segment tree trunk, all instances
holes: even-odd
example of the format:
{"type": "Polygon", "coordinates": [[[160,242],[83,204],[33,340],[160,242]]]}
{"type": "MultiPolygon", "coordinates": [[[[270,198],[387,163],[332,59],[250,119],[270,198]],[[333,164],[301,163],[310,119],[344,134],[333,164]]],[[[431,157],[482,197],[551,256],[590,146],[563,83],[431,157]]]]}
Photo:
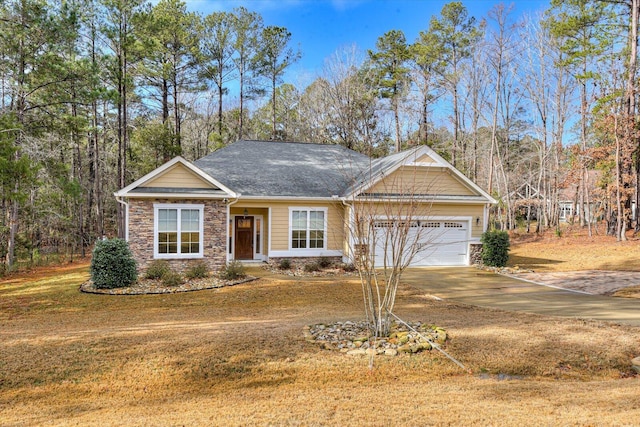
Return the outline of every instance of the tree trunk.
{"type": "Polygon", "coordinates": [[[401,150],[401,132],[400,127],[399,110],[398,101],[396,96],[395,95],[392,102],[393,106],[395,123],[396,142],[395,146],[396,152],[400,152],[401,150]]]}
{"type": "MultiPolygon", "coordinates": [[[[15,245],[18,227],[19,202],[16,199],[11,202],[8,221],[9,223],[9,239],[7,243],[6,265],[10,272],[13,267],[15,259],[15,245]]],[[[18,183],[16,183],[15,188],[16,194],[19,189],[18,183]]]]}
{"type": "MultiPolygon", "coordinates": [[[[177,71],[174,69],[173,78],[173,99],[174,107],[173,105],[174,113],[174,129],[175,145],[177,149],[177,154],[182,154],[181,137],[181,124],[179,103],[178,92],[177,71]]],[[[175,155],[175,153],[172,154],[175,155]]]]}
{"type": "Polygon", "coordinates": [[[272,77],[272,140],[277,140],[276,130],[276,78],[275,71],[272,77]]]}
{"type": "Polygon", "coordinates": [[[238,130],[238,140],[242,140],[244,137],[243,126],[244,120],[243,122],[244,108],[244,81],[245,75],[243,67],[244,67],[243,61],[240,66],[239,79],[239,107],[238,130]]]}

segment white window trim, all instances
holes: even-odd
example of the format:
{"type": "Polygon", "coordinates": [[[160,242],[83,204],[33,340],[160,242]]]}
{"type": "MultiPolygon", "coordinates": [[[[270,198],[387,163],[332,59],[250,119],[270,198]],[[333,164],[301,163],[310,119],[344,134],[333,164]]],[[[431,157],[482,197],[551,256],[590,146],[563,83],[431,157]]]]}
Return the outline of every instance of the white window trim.
{"type": "MultiPolygon", "coordinates": [[[[153,245],[154,257],[156,259],[195,259],[204,257],[204,204],[163,204],[157,203],[153,205],[154,209],[154,222],[153,237],[154,241],[153,245]],[[199,252],[195,253],[181,254],[182,253],[170,254],[162,254],[158,252],[158,237],[159,229],[158,225],[159,217],[158,211],[161,209],[174,209],[183,210],[181,209],[199,210],[199,252]]],[[[180,249],[181,217],[181,213],[178,217],[178,250],[180,249]]]]}
{"type": "Polygon", "coordinates": [[[303,252],[309,256],[315,256],[311,253],[318,253],[321,251],[326,251],[328,242],[327,234],[328,212],[328,207],[294,207],[289,207],[288,240],[288,251],[293,253],[298,252],[303,252]],[[307,214],[307,248],[292,248],[292,237],[293,233],[292,224],[293,226],[292,215],[292,211],[299,211],[316,212],[320,211],[324,213],[323,244],[323,248],[308,248],[310,235],[309,230],[309,214],[307,214]]]}

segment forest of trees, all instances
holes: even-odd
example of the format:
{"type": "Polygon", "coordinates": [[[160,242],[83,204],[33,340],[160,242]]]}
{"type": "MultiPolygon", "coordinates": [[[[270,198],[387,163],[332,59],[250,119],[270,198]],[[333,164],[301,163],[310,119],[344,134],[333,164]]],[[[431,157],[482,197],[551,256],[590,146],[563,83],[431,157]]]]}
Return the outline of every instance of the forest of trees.
{"type": "Polygon", "coordinates": [[[561,203],[572,202],[573,220],[593,233],[607,233],[621,240],[639,227],[635,214],[640,184],[640,130],[638,112],[637,44],[640,0],[552,0],[545,12],[535,16],[516,16],[513,6],[498,4],[485,16],[471,17],[462,2],[448,2],[436,16],[425,16],[424,29],[415,40],[407,40],[401,28],[380,35],[373,50],[362,52],[355,46],[341,48],[327,60],[313,83],[301,88],[284,79],[303,53],[293,47],[296,37],[283,27],[266,25],[260,15],[242,7],[205,16],[188,11],[184,0],[102,0],[6,0],[0,3],[0,253],[3,270],[10,269],[17,259],[34,262],[48,252],[82,256],[100,236],[115,236],[122,232],[123,212],[112,193],[177,155],[193,160],[243,138],[339,144],[376,157],[417,144],[427,144],[498,199],[491,224],[508,230],[535,218],[535,232],[559,226],[561,203]]]}

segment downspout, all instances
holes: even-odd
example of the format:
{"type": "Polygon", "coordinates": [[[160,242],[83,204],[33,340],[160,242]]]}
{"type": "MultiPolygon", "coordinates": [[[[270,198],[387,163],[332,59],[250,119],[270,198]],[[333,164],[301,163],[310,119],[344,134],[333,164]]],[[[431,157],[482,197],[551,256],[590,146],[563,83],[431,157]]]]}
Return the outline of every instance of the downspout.
{"type": "Polygon", "coordinates": [[[235,204],[240,200],[241,195],[239,192],[236,196],[235,200],[232,201],[227,203],[226,221],[225,228],[227,236],[226,241],[226,258],[228,263],[230,260],[230,255],[231,251],[230,240],[233,237],[228,235],[229,226],[230,220],[230,210],[231,206],[235,204]]]}
{"type": "MultiPolygon", "coordinates": [[[[347,253],[343,255],[343,263],[353,262],[354,260],[349,259],[349,255],[350,251],[354,251],[353,229],[352,231],[353,224],[352,217],[354,214],[353,204],[348,204],[345,197],[341,197],[340,199],[343,205],[348,208],[349,214],[347,219],[347,231],[349,235],[347,241],[348,242],[347,253]]],[[[354,257],[355,259],[355,252],[354,257]]]]}
{"type": "Polygon", "coordinates": [[[114,194],[117,201],[118,202],[125,206],[125,240],[129,242],[129,205],[128,203],[124,201],[122,197],[114,194]]]}

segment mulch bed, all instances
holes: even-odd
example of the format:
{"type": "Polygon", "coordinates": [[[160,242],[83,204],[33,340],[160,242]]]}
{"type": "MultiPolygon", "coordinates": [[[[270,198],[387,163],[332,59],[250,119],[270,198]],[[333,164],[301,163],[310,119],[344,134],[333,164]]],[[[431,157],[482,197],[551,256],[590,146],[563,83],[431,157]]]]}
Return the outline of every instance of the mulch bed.
{"type": "Polygon", "coordinates": [[[124,295],[161,294],[184,292],[188,292],[232,286],[250,282],[258,279],[252,276],[244,276],[246,277],[231,281],[223,280],[213,277],[189,280],[178,286],[167,286],[162,283],[162,280],[140,279],[134,284],[128,287],[108,289],[99,289],[95,287],[92,281],[85,282],[80,287],[81,292],[97,294],[124,295]]]}

